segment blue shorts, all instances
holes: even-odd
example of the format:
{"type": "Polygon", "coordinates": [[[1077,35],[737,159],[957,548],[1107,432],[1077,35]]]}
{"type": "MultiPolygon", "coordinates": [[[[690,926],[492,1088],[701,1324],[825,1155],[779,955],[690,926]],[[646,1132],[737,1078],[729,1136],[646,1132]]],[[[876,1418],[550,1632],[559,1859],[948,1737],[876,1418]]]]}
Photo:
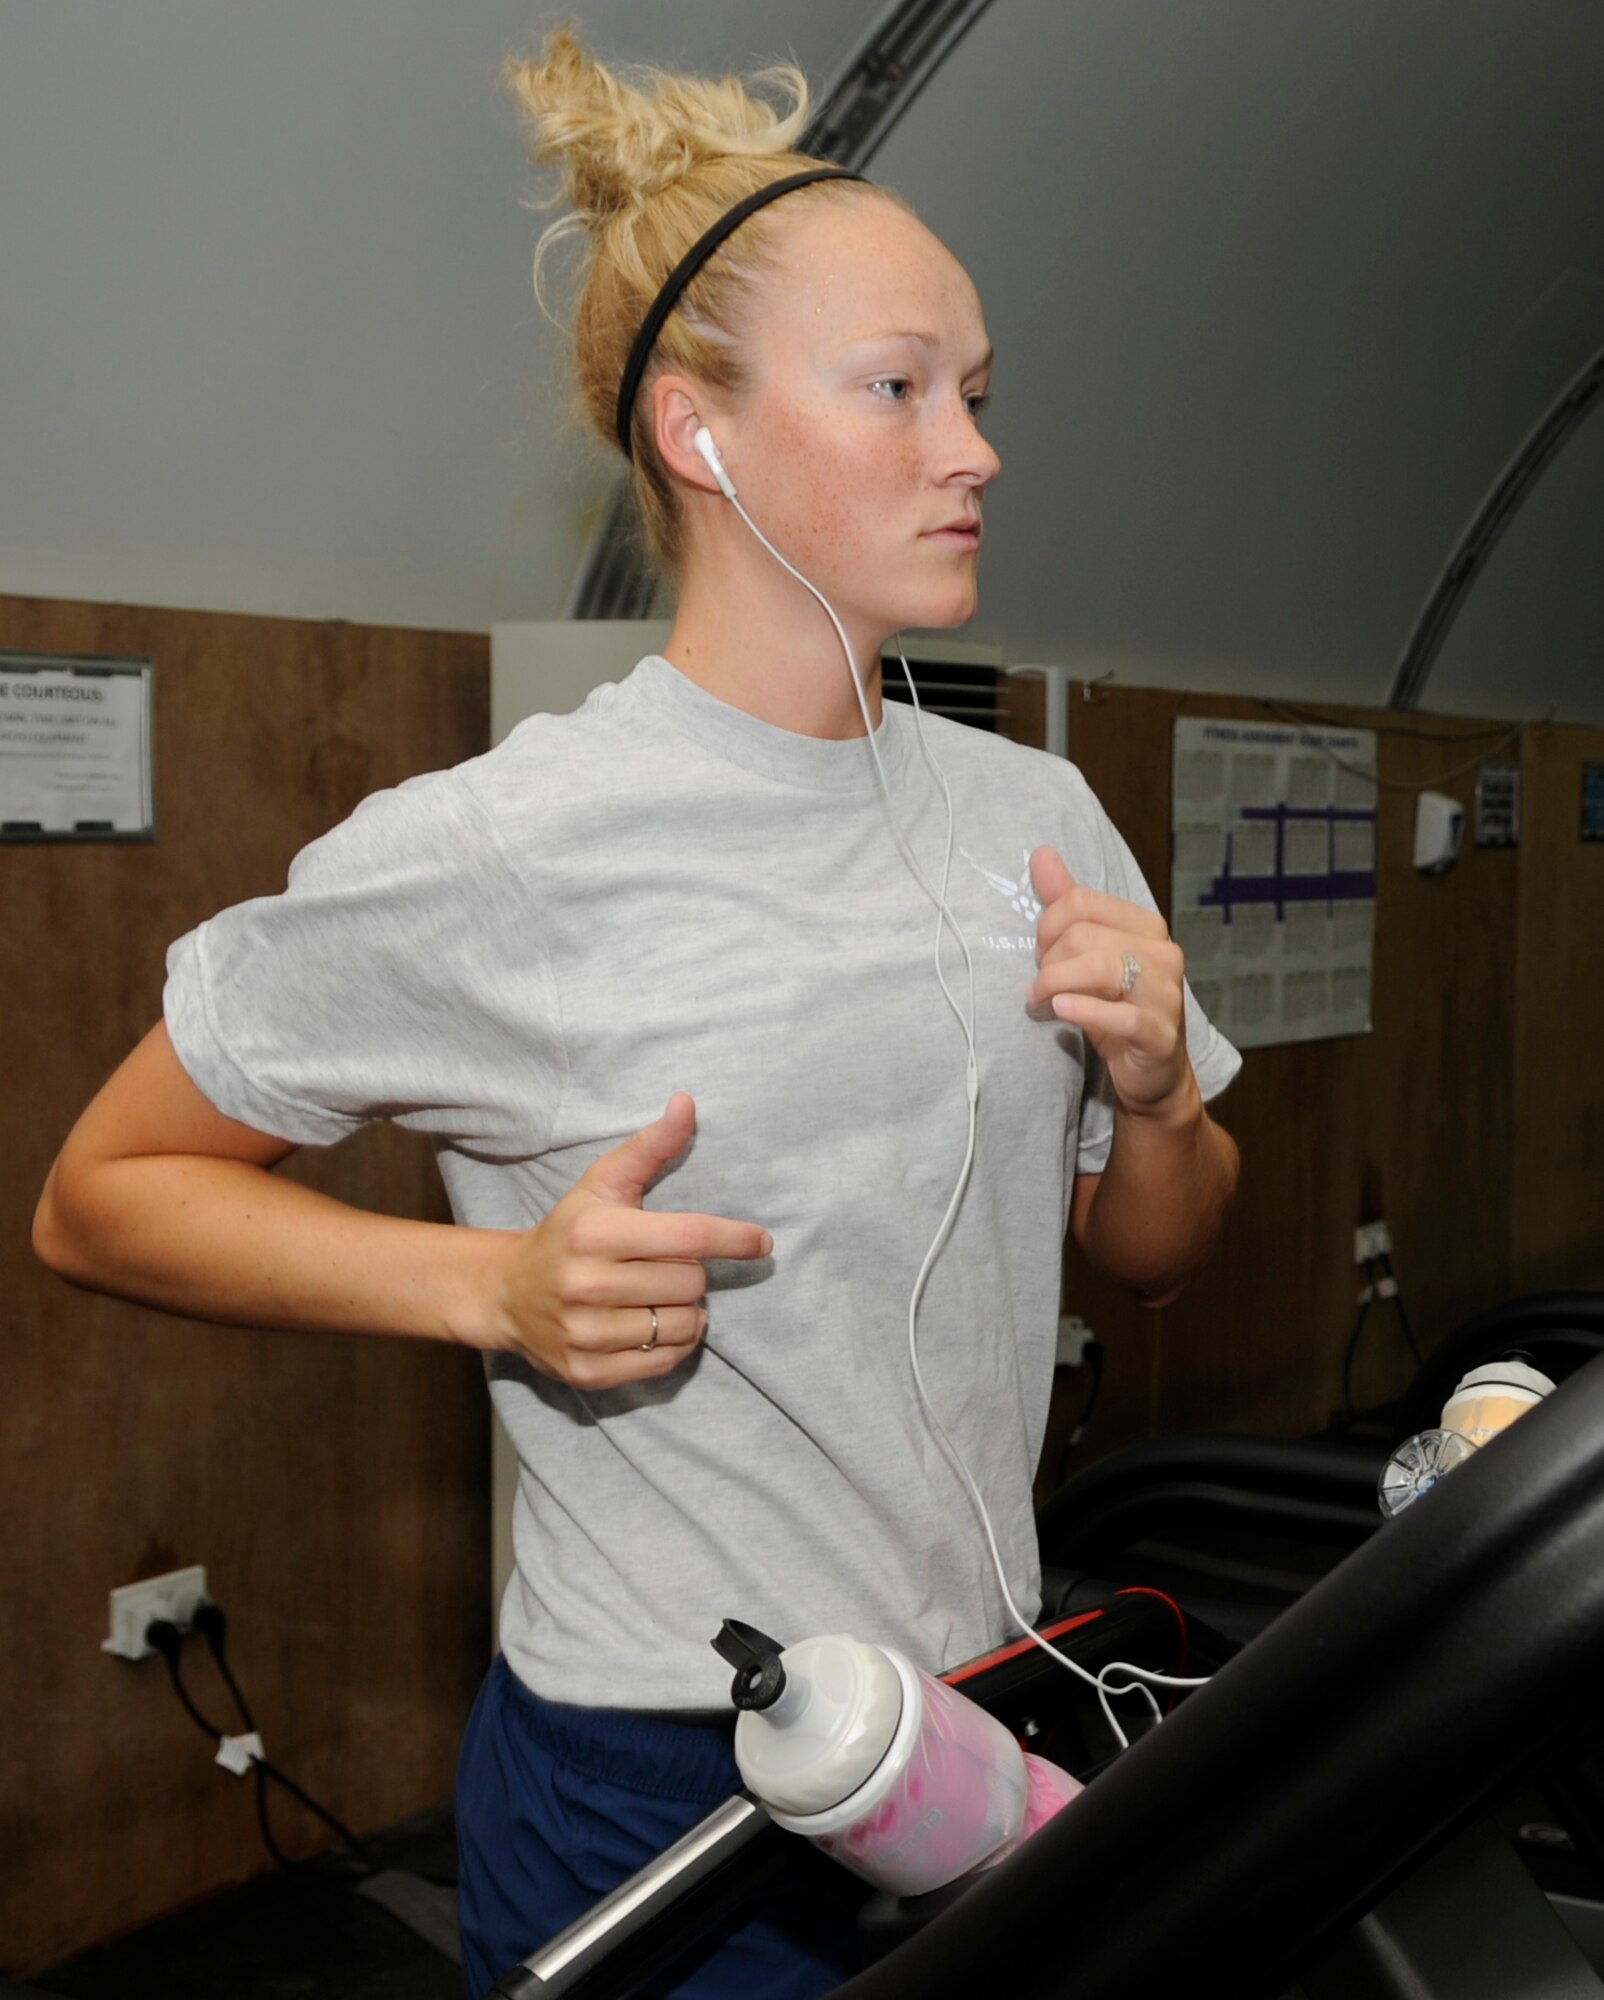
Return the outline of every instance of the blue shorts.
{"type": "MultiPolygon", "coordinates": [[[[469,2000],[473,1999],[741,1787],[729,1730],[618,1711],[554,1704],[536,1697],[498,1657],[480,1691],[467,1728],[458,1769],[459,1919],[469,2000]]],[[[854,1915],[867,1890],[846,1872],[821,1865],[799,1869],[796,1888],[728,1918],[696,1948],[640,1990],[658,2000],[816,2000],[861,1970],[854,1915]]]]}

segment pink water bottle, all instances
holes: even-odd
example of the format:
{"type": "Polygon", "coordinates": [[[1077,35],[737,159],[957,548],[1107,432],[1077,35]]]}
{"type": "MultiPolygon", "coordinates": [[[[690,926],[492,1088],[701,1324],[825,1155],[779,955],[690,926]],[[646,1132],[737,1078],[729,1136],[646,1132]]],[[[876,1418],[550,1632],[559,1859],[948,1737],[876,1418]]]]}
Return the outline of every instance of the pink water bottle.
{"type": "Polygon", "coordinates": [[[743,1779],[780,1825],[803,1835],[869,1882],[898,1896],[925,1894],[979,1867],[993,1865],[1080,1791],[1080,1783],[1056,1767],[1024,1753],[1006,1728],[957,1691],[914,1666],[899,1651],[838,1634],[812,1638],[786,1649],[737,1621],[728,1621],[714,1646],[738,1668],[731,1696],[739,1710],[734,1749],[743,1779]]]}

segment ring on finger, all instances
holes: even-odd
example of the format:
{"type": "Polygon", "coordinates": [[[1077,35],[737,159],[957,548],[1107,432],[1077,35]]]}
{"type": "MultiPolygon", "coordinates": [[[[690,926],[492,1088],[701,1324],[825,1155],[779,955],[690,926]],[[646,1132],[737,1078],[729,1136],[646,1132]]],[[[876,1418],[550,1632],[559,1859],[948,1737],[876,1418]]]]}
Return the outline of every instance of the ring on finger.
{"type": "Polygon", "coordinates": [[[1125,994],[1130,994],[1142,973],[1142,966],[1133,952],[1126,950],[1123,954],[1123,969],[1121,981],[1121,991],[1125,994]]]}
{"type": "Polygon", "coordinates": [[[648,1307],[651,1324],[650,1337],[639,1345],[642,1352],[651,1352],[658,1344],[660,1333],[659,1317],[656,1309],[648,1307]]]}

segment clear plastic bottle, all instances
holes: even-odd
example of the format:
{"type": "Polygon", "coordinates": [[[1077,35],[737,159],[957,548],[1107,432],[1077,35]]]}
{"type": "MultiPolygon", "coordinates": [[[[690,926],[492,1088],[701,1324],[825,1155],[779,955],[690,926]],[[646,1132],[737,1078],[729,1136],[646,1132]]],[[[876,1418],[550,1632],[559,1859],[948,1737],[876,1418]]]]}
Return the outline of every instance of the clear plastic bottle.
{"type": "Polygon", "coordinates": [[[1441,1427],[1425,1430],[1403,1441],[1391,1454],[1378,1483],[1378,1505],[1385,1516],[1395,1516],[1431,1490],[1441,1478],[1554,1391],[1555,1384],[1520,1353],[1511,1353],[1498,1362],[1481,1365],[1464,1375],[1441,1412],[1441,1427]]]}
{"type": "Polygon", "coordinates": [[[983,1865],[993,1865],[1082,1789],[1072,1776],[1024,1752],[1006,1728],[965,1696],[912,1665],[899,1651],[840,1635],[819,1636],[785,1649],[731,1620],[715,1645],[737,1665],[735,1755],[744,1780],[782,1826],[802,1834],[864,1879],[898,1896],[925,1894],[983,1865]]]}
{"type": "Polygon", "coordinates": [[[1378,1481],[1378,1504],[1383,1514],[1391,1518],[1429,1492],[1443,1476],[1472,1455],[1474,1447],[1456,1431],[1433,1428],[1410,1436],[1394,1449],[1378,1481]]]}

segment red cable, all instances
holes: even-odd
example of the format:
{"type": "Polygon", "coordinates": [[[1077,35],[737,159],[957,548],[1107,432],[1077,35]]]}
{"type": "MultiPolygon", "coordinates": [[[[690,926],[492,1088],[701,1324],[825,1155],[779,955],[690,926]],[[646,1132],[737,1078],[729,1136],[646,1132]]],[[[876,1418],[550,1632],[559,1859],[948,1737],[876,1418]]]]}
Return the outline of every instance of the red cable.
{"type": "MultiPolygon", "coordinates": [[[[1035,1639],[1025,1638],[978,1659],[963,1663],[940,1677],[948,1686],[955,1686],[978,1673],[1024,1654],[1035,1647],[1035,1639]]],[[[1100,1619],[1105,1613],[1099,1608],[1057,1622],[1041,1629],[1040,1636],[1052,1641],[1077,1628],[1100,1619]]]]}
{"type": "MultiPolygon", "coordinates": [[[[1151,1596],[1167,1606],[1176,1619],[1180,1633],[1180,1654],[1171,1671],[1177,1678],[1183,1674],[1188,1660],[1189,1637],[1185,1616],[1177,1602],[1163,1591],[1149,1586],[1129,1586],[1116,1592],[1117,1596],[1141,1594],[1151,1596]]],[[[1171,1689],[1165,1713],[1172,1712],[1180,1690],[1171,1689]]]]}

